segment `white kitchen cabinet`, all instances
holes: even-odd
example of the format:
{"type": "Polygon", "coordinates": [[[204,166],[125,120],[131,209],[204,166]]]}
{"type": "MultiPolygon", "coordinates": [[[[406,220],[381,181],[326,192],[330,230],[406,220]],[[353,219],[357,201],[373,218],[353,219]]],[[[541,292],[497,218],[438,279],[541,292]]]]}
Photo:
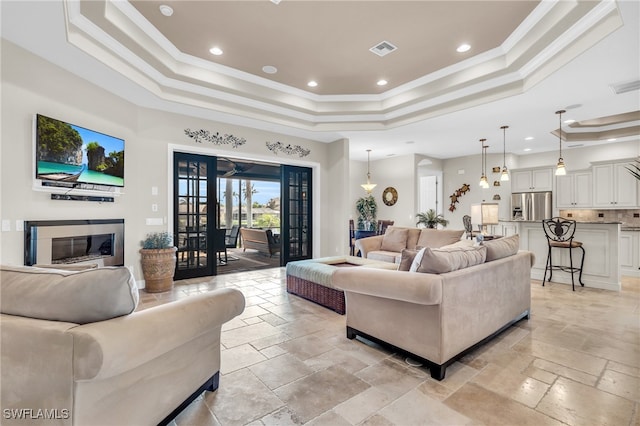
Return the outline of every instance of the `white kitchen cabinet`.
{"type": "Polygon", "coordinates": [[[623,163],[601,164],[593,166],[593,207],[600,208],[638,208],[638,180],[627,170],[628,162],[623,163]]]}
{"type": "Polygon", "coordinates": [[[518,229],[517,224],[510,222],[500,222],[495,225],[489,225],[487,230],[489,234],[493,235],[497,235],[501,236],[506,237],[514,235],[518,233],[518,229]]]}
{"type": "Polygon", "coordinates": [[[514,192],[552,191],[553,185],[553,168],[543,168],[545,169],[514,170],[511,174],[511,178],[512,182],[511,187],[511,191],[514,192]]]}
{"type": "Polygon", "coordinates": [[[589,171],[567,173],[565,176],[556,176],[556,207],[560,209],[565,208],[592,208],[592,173],[589,171]]]}
{"type": "Polygon", "coordinates": [[[622,276],[625,275],[640,277],[640,231],[621,231],[620,235],[619,248],[620,257],[619,255],[622,276]]]}
{"type": "Polygon", "coordinates": [[[505,237],[508,237],[514,235],[518,233],[518,228],[516,224],[510,223],[506,223],[502,225],[502,230],[503,234],[501,234],[505,237]]]}

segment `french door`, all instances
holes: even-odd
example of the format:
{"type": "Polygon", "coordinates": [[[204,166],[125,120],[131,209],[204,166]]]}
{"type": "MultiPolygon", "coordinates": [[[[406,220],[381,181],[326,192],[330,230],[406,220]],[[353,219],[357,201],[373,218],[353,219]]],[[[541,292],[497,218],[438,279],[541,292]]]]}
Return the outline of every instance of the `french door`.
{"type": "Polygon", "coordinates": [[[304,167],[281,165],[281,224],[281,266],[290,261],[312,258],[312,169],[304,167]]]}
{"type": "Polygon", "coordinates": [[[174,243],[178,248],[175,276],[176,280],[181,279],[216,275],[216,253],[214,249],[214,232],[217,228],[216,217],[216,173],[217,157],[175,152],[174,157],[174,197],[174,243]]]}

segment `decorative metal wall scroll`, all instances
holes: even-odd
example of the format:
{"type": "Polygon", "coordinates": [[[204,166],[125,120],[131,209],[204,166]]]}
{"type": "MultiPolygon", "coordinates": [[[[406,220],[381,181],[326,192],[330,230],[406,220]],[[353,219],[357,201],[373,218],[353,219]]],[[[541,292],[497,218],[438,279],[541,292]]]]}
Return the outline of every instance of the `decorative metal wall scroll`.
{"type": "Polygon", "coordinates": [[[246,139],[238,137],[228,134],[220,135],[219,132],[213,133],[202,129],[193,131],[187,128],[184,131],[186,135],[194,139],[196,142],[201,143],[205,141],[212,143],[216,145],[224,145],[231,144],[233,148],[237,148],[242,145],[246,144],[246,139]]]}
{"type": "Polygon", "coordinates": [[[450,212],[453,212],[456,208],[455,204],[458,203],[458,199],[467,192],[471,190],[469,185],[465,183],[450,196],[451,201],[449,209],[450,212]]]}
{"type": "Polygon", "coordinates": [[[299,145],[295,145],[287,144],[286,147],[283,143],[279,142],[266,142],[267,148],[272,152],[277,155],[279,150],[287,155],[292,155],[296,154],[300,157],[304,157],[310,154],[310,149],[303,148],[299,145]]]}

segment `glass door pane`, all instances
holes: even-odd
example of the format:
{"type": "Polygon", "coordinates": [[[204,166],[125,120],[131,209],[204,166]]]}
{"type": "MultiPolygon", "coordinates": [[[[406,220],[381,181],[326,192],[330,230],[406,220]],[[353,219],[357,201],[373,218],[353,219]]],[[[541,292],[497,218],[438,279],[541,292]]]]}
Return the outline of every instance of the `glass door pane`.
{"type": "Polygon", "coordinates": [[[294,260],[308,259],[312,257],[312,196],[311,192],[312,172],[311,168],[282,165],[281,169],[282,173],[282,215],[283,221],[282,230],[282,265],[294,260]]]}
{"type": "Polygon", "coordinates": [[[175,279],[180,279],[211,275],[215,274],[215,251],[211,252],[213,234],[208,231],[216,228],[215,205],[216,207],[215,188],[216,164],[215,157],[181,153],[174,153],[174,241],[178,249],[175,279]]]}

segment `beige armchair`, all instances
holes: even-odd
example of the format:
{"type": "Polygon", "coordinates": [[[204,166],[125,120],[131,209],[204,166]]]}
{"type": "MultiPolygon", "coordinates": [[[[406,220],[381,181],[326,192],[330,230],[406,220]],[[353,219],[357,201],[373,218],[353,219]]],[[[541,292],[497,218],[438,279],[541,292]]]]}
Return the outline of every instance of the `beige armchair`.
{"type": "Polygon", "coordinates": [[[1,308],[0,320],[1,336],[1,395],[0,402],[4,425],[22,425],[35,423],[34,415],[48,413],[49,420],[38,419],[37,424],[78,425],[145,425],[166,424],[204,390],[214,391],[218,387],[220,362],[220,335],[222,325],[244,310],[244,296],[235,289],[222,289],[135,312],[139,292],[127,268],[102,268],[79,272],[3,267],[0,272],[1,308]]]}

